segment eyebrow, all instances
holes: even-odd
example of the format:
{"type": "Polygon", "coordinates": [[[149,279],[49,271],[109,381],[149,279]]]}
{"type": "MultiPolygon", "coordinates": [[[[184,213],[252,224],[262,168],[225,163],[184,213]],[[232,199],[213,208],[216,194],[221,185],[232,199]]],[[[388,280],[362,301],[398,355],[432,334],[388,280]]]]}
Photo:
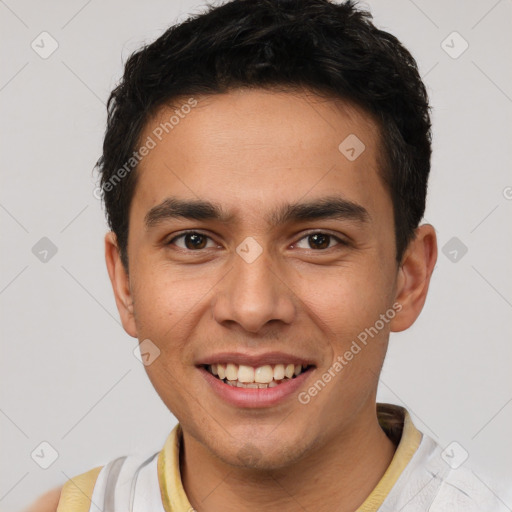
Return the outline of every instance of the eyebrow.
{"type": "MultiPolygon", "coordinates": [[[[325,219],[351,220],[360,223],[367,223],[371,219],[368,211],[361,205],[337,196],[329,196],[318,199],[300,203],[285,204],[280,206],[266,217],[268,224],[274,226],[300,221],[309,221],[325,219]]],[[[214,220],[226,223],[231,222],[235,216],[224,211],[220,205],[209,201],[201,200],[184,200],[173,197],[169,197],[148,211],[145,217],[145,225],[148,230],[165,221],[179,218],[202,221],[207,220],[214,220]]]]}

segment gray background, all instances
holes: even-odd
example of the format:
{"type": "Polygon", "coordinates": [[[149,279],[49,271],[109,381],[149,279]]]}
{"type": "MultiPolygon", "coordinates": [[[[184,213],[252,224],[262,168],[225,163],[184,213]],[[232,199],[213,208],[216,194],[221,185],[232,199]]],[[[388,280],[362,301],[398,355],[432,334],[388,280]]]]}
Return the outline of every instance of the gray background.
{"type": "MultiPolygon", "coordinates": [[[[120,75],[125,58],[141,44],[157,37],[168,25],[200,9],[202,1],[37,1],[0,0],[0,20],[2,73],[0,77],[1,157],[0,221],[1,225],[0,277],[1,353],[0,426],[1,430],[0,509],[5,511],[18,510],[48,488],[123,454],[158,451],[175,421],[154,391],[133,351],[137,343],[121,329],[104,262],[103,237],[106,227],[100,202],[93,196],[96,180],[92,170],[100,151],[106,115],[104,103],[120,75]],[[43,469],[31,458],[48,464],[53,450],[42,443],[46,440],[59,454],[49,469],[43,469]],[[52,48],[52,37],[59,46],[47,59],[40,56],[52,48]]],[[[455,457],[469,453],[468,463],[480,467],[476,474],[512,511],[512,497],[494,481],[512,478],[512,379],[511,374],[512,242],[510,221],[512,209],[511,139],[512,103],[512,1],[391,0],[361,3],[372,10],[377,25],[397,35],[416,57],[434,106],[434,157],[426,219],[437,227],[440,252],[425,310],[415,325],[404,333],[393,335],[381,382],[379,399],[407,406],[417,426],[445,446],[455,441],[455,457]]]]}

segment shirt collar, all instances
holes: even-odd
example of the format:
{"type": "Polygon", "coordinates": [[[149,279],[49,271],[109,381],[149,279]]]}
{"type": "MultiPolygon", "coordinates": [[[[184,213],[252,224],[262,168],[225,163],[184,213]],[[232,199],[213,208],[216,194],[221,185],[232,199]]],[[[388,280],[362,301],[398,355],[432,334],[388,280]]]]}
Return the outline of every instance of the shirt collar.
{"type": "MultiPolygon", "coordinates": [[[[415,427],[408,412],[400,406],[389,404],[377,404],[377,416],[381,427],[397,448],[389,466],[375,488],[356,512],[376,512],[382,504],[416,451],[422,439],[422,434],[415,427]]],[[[180,471],[180,445],[182,441],[182,430],[179,422],[170,433],[158,458],[158,475],[163,506],[167,512],[188,512],[193,510],[183,487],[180,471]]]]}

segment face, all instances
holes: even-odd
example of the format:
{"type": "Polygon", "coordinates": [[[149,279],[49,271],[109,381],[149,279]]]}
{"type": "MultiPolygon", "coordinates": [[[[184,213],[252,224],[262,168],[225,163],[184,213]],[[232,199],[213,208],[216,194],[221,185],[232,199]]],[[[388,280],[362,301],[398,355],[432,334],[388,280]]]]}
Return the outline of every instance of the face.
{"type": "Polygon", "coordinates": [[[197,98],[198,104],[158,141],[154,131],[172,116],[174,109],[163,109],[148,124],[140,140],[152,137],[156,144],[138,166],[138,180],[130,211],[128,248],[129,276],[118,262],[110,268],[122,321],[128,333],[157,347],[161,354],[145,368],[157,392],[188,434],[228,464],[266,468],[283,468],[340,435],[353,436],[374,413],[376,388],[390,330],[400,316],[396,304],[404,280],[396,264],[393,210],[390,194],[380,179],[378,165],[380,147],[378,131],[371,118],[353,106],[307,94],[240,89],[226,94],[197,98]]]}

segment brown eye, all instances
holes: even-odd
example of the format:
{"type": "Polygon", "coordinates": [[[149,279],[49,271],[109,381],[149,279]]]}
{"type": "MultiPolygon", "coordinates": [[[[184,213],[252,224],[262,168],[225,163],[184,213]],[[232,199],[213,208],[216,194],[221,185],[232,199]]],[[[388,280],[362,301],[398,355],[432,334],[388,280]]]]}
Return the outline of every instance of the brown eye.
{"type": "Polygon", "coordinates": [[[317,233],[312,233],[304,237],[295,244],[296,247],[303,249],[307,249],[322,250],[329,249],[337,245],[343,246],[347,244],[344,241],[337,237],[333,235],[327,233],[319,232],[315,232],[317,233]]]}
{"type": "Polygon", "coordinates": [[[203,249],[206,245],[206,237],[202,235],[195,233],[191,233],[184,236],[185,246],[189,249],[193,250],[194,249],[203,249]]]}
{"type": "Polygon", "coordinates": [[[309,235],[308,240],[309,244],[312,248],[319,249],[324,249],[329,247],[330,241],[330,236],[325,234],[320,233],[316,233],[318,234],[309,235]]]}
{"type": "MultiPolygon", "coordinates": [[[[206,248],[209,240],[212,240],[207,236],[197,232],[188,232],[180,235],[172,239],[168,244],[174,244],[183,249],[192,250],[190,251],[198,250],[206,248]]],[[[212,245],[209,246],[212,247],[212,245]]]]}

